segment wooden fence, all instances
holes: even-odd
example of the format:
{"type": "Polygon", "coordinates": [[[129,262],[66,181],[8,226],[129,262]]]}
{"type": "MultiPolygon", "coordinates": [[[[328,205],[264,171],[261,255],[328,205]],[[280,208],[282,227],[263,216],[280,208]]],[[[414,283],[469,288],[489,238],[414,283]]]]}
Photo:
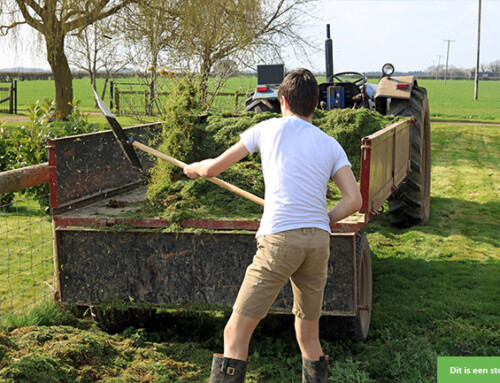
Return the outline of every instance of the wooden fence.
{"type": "Polygon", "coordinates": [[[0,83],[0,112],[6,112],[12,114],[17,114],[17,80],[13,80],[9,86],[2,86],[0,83]]]}
{"type": "MultiPolygon", "coordinates": [[[[167,92],[156,92],[154,99],[151,99],[150,89],[138,90],[121,90],[115,83],[111,95],[111,107],[117,115],[144,115],[148,116],[161,114],[161,102],[171,93],[167,92]]],[[[247,98],[247,93],[233,92],[208,92],[208,96],[214,96],[212,107],[221,104],[224,109],[237,109],[241,106],[240,103],[241,98],[247,98]],[[226,99],[223,101],[224,96],[226,99]]]]}

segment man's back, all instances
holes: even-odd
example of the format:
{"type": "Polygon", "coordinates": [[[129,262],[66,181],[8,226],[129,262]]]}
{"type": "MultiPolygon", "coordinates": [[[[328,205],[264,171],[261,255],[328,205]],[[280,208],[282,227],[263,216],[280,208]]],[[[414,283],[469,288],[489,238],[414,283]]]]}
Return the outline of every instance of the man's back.
{"type": "Polygon", "coordinates": [[[265,194],[265,206],[260,228],[257,235],[262,235],[304,227],[315,227],[329,231],[329,219],[327,215],[326,196],[327,182],[340,167],[350,165],[344,151],[336,141],[313,125],[296,116],[290,116],[264,121],[241,135],[244,144],[249,152],[260,151],[266,189],[265,194]]]}

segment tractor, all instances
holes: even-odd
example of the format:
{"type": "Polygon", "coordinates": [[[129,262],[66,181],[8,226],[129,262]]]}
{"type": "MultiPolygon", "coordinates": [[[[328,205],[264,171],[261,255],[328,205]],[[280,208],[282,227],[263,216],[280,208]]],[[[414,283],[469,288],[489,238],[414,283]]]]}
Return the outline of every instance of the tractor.
{"type": "MultiPolygon", "coordinates": [[[[394,76],[394,65],[387,63],[382,66],[382,74],[377,84],[368,83],[366,75],[356,72],[333,73],[333,55],[332,40],[330,36],[330,25],[327,25],[327,37],[325,41],[326,83],[319,83],[319,97],[318,108],[325,110],[352,108],[368,108],[383,115],[411,117],[416,117],[416,123],[412,129],[411,140],[411,169],[405,181],[394,192],[388,201],[391,224],[401,228],[425,224],[429,218],[430,202],[430,116],[426,89],[418,86],[415,76],[394,76]]],[[[281,64],[257,66],[257,86],[255,92],[246,102],[246,110],[257,113],[268,112],[281,113],[278,98],[278,89],[285,76],[285,66],[281,64]]]]}

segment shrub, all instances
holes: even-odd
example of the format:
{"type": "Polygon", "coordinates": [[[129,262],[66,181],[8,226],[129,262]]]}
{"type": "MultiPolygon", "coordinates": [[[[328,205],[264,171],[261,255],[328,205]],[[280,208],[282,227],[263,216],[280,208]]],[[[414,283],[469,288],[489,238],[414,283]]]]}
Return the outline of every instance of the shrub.
{"type": "MultiPolygon", "coordinates": [[[[0,171],[14,169],[47,162],[48,156],[46,149],[47,140],[54,138],[99,131],[99,125],[88,122],[87,116],[80,111],[78,101],[73,103],[72,113],[68,116],[66,121],[56,121],[54,117],[56,112],[54,101],[46,99],[36,102],[29,107],[29,122],[18,128],[2,129],[0,139],[0,171]]],[[[48,198],[49,188],[48,183],[31,188],[25,189],[21,192],[37,199],[41,205],[48,209],[48,198]]]]}

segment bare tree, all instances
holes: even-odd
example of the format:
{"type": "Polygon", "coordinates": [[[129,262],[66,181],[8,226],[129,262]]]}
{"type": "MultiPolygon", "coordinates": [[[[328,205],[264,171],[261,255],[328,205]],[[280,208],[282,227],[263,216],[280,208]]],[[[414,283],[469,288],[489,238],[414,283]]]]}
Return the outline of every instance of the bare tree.
{"type": "Polygon", "coordinates": [[[240,56],[258,55],[263,50],[272,50],[279,53],[284,43],[291,45],[298,50],[308,44],[298,31],[299,23],[307,12],[306,7],[314,1],[312,0],[179,0],[183,6],[177,8],[177,15],[180,21],[176,36],[177,47],[183,47],[181,53],[189,60],[194,60],[197,64],[200,75],[201,93],[202,98],[206,99],[209,75],[215,64],[227,58],[236,58],[240,56]]]}
{"type": "Polygon", "coordinates": [[[134,0],[86,0],[82,1],[74,0],[0,0],[0,7],[2,11],[2,20],[0,24],[0,34],[6,34],[12,29],[24,24],[28,25],[37,31],[44,37],[47,53],[47,59],[51,68],[55,83],[55,100],[59,118],[63,118],[71,113],[71,104],[73,100],[72,75],[65,52],[65,37],[72,31],[81,30],[97,21],[116,13],[134,0]]]}
{"type": "Polygon", "coordinates": [[[129,44],[133,45],[132,50],[136,59],[136,66],[142,69],[146,69],[150,72],[149,91],[149,100],[147,114],[152,114],[152,106],[156,99],[157,78],[159,70],[161,58],[161,54],[171,47],[176,46],[176,36],[179,19],[179,15],[177,11],[178,7],[182,6],[182,0],[151,0],[147,2],[138,2],[132,7],[128,8],[126,15],[127,22],[123,23],[121,27],[129,44]],[[145,68],[143,62],[147,63],[145,68]]]}
{"type": "Polygon", "coordinates": [[[489,70],[495,73],[500,73],[500,60],[495,60],[497,61],[494,61],[489,64],[488,65],[489,70]]]}
{"type": "Polygon", "coordinates": [[[102,74],[105,80],[100,97],[104,99],[108,83],[112,75],[125,68],[128,63],[121,47],[122,40],[113,29],[111,20],[107,19],[106,21],[100,20],[81,31],[70,37],[68,44],[71,52],[69,56],[69,63],[79,69],[88,72],[93,89],[97,91],[96,80],[98,74],[102,74]]]}

